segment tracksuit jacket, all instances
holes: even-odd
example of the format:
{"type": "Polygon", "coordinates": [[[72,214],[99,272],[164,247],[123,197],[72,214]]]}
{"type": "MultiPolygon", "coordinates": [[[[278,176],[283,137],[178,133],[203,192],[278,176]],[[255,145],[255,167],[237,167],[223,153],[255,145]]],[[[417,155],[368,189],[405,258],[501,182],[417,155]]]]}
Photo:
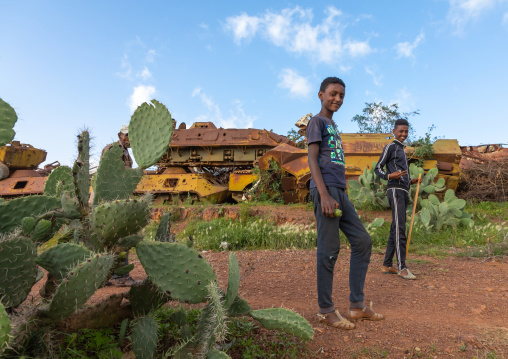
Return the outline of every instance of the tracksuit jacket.
{"type": "Polygon", "coordinates": [[[388,181],[388,188],[399,188],[409,192],[411,181],[407,157],[404,151],[405,145],[397,140],[395,140],[386,146],[385,147],[375,168],[375,172],[377,176],[388,181]],[[407,171],[407,174],[399,179],[388,179],[388,174],[398,171],[407,171]],[[386,165],[386,171],[382,168],[386,165]]]}

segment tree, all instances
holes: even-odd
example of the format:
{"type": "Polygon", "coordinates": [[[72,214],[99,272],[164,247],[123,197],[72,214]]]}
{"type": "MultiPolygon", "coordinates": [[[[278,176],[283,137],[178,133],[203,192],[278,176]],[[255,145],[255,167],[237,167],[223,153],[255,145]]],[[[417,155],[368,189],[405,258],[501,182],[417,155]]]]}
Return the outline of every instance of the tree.
{"type": "MultiPolygon", "coordinates": [[[[360,133],[391,133],[395,122],[397,119],[402,118],[407,120],[411,116],[419,115],[419,110],[400,114],[398,104],[392,104],[388,106],[384,105],[380,101],[379,103],[373,102],[375,103],[365,103],[366,106],[363,110],[361,115],[357,115],[352,118],[352,122],[356,122],[358,125],[360,133]]],[[[410,125],[409,137],[413,137],[413,131],[410,125]]]]}

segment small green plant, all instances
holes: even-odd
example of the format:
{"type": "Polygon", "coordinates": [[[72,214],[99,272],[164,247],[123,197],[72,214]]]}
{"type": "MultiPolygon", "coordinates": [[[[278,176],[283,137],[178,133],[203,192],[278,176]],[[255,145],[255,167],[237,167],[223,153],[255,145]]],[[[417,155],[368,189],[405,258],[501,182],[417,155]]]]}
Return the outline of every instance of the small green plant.
{"type": "Polygon", "coordinates": [[[261,171],[258,167],[254,167],[253,174],[257,176],[259,182],[254,185],[250,193],[252,199],[250,200],[257,202],[262,202],[283,203],[282,186],[282,179],[285,175],[275,160],[271,159],[269,163],[269,166],[267,170],[261,171]]]}

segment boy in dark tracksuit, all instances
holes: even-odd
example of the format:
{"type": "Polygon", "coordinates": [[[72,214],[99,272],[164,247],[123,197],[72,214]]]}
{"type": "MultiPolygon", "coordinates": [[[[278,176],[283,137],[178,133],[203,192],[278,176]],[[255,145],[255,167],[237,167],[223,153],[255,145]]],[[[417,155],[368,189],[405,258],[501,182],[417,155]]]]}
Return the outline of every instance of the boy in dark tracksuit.
{"type": "Polygon", "coordinates": [[[416,279],[416,277],[410,272],[405,263],[406,249],[406,208],[409,201],[409,197],[410,185],[418,182],[418,179],[411,180],[409,173],[409,167],[407,158],[404,150],[405,146],[403,143],[408,135],[409,124],[407,120],[403,119],[398,119],[395,123],[393,133],[395,137],[394,141],[385,147],[375,168],[375,172],[377,176],[388,181],[387,197],[392,210],[392,221],[382,272],[388,274],[396,274],[405,279],[416,279]],[[397,259],[397,268],[393,268],[393,258],[396,253],[397,259]]]}
{"type": "Polygon", "coordinates": [[[319,311],[318,317],[322,323],[339,329],[352,329],[356,326],[341,315],[335,308],[332,296],[334,268],[340,249],[339,228],[346,235],[351,245],[351,255],[349,276],[350,294],[350,303],[347,317],[352,321],[363,319],[370,320],[383,320],[383,316],[364,304],[364,296],[363,289],[371,254],[372,241],[364,227],[346,193],[345,168],[344,154],[340,135],[332,118],[333,114],[341,107],[345,94],[345,84],[341,79],[334,77],[328,77],[322,83],[318,95],[322,106],[319,114],[311,118],[307,127],[308,155],[309,167],[311,171],[310,194],[313,202],[317,226],[317,288],[319,311]],[[335,216],[334,211],[340,208],[342,216],[335,216]]]}

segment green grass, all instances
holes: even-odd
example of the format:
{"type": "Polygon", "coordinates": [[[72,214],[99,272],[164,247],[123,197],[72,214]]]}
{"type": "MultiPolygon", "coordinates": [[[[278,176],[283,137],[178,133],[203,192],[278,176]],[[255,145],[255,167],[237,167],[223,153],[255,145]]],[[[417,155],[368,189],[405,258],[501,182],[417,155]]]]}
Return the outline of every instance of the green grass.
{"type": "Polygon", "coordinates": [[[261,219],[249,219],[237,221],[220,218],[208,222],[202,221],[194,221],[189,224],[183,232],[177,234],[177,240],[185,241],[190,234],[194,239],[194,244],[198,249],[215,250],[221,250],[221,242],[227,242],[229,250],[258,249],[282,249],[291,248],[302,249],[315,248],[317,235],[315,229],[310,226],[303,226],[288,224],[278,226],[272,221],[261,219]]]}

